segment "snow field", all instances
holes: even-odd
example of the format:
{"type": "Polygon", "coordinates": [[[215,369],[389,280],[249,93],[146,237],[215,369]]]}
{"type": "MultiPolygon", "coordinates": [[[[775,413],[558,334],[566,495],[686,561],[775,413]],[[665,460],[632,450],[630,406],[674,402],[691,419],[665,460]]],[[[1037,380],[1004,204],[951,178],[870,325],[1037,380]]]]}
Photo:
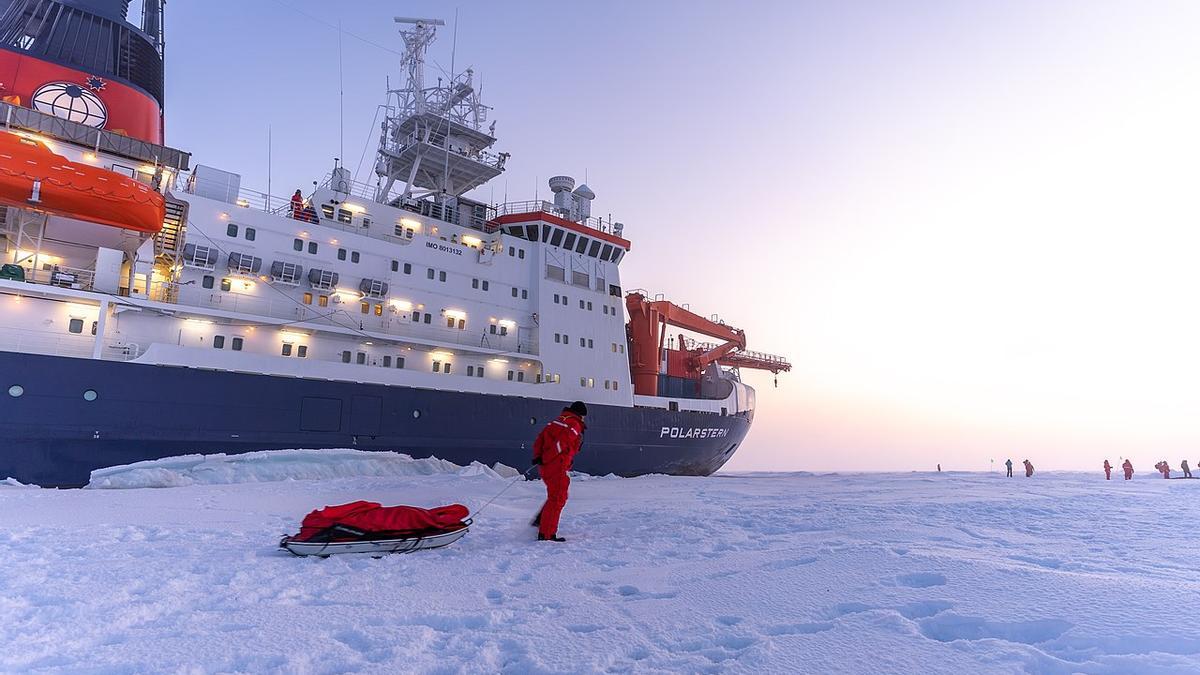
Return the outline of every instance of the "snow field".
{"type": "Polygon", "coordinates": [[[1189,529],[1200,514],[1200,481],[1105,481],[1092,475],[1046,473],[1029,480],[992,474],[825,475],[783,474],[579,480],[573,483],[562,529],[567,544],[536,543],[528,521],[545,496],[540,483],[520,481],[480,515],[471,533],[449,548],[404,556],[299,559],[277,551],[274,544],[312,508],[358,499],[429,506],[458,501],[476,509],[508,483],[492,472],[443,473],[119,490],[0,490],[0,670],[116,672],[513,672],[881,672],[1192,673],[1200,671],[1200,587],[1189,529]]]}

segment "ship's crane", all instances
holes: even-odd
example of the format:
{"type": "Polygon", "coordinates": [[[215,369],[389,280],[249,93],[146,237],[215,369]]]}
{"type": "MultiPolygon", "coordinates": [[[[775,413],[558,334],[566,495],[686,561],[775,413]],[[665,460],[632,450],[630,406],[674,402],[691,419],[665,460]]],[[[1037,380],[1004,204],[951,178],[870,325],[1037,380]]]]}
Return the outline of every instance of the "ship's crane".
{"type": "Polygon", "coordinates": [[[692,343],[685,348],[685,336],[680,335],[680,350],[686,354],[686,376],[695,379],[712,363],[733,367],[763,369],[774,373],[790,371],[790,363],[781,357],[746,351],[746,336],[743,330],[701,316],[685,308],[665,300],[650,300],[642,293],[635,291],[626,295],[626,307],[630,317],[628,329],[630,345],[630,359],[634,390],[641,395],[657,395],[659,375],[662,371],[662,357],[666,335],[665,326],[669,325],[723,341],[718,344],[692,343]]]}

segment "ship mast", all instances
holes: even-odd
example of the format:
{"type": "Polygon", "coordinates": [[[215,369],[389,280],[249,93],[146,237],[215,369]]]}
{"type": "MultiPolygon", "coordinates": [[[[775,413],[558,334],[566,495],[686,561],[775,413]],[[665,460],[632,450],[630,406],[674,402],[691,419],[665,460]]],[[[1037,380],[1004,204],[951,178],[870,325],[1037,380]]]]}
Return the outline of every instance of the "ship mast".
{"type": "Polygon", "coordinates": [[[469,69],[460,74],[450,73],[448,82],[439,77],[436,86],[425,86],[425,54],[436,36],[436,27],[445,25],[442,20],[396,17],[395,22],[407,27],[399,30],[405,46],[400,69],[407,74],[404,87],[388,90],[387,115],[382,124],[375,171],[379,179],[375,199],[382,204],[398,204],[420,199],[431,199],[442,204],[454,202],[458,196],[483,184],[502,173],[508,153],[491,153],[495,123],[483,129],[490,109],[482,103],[473,82],[473,70],[469,69]],[[392,192],[398,181],[403,187],[395,197],[392,192]]]}

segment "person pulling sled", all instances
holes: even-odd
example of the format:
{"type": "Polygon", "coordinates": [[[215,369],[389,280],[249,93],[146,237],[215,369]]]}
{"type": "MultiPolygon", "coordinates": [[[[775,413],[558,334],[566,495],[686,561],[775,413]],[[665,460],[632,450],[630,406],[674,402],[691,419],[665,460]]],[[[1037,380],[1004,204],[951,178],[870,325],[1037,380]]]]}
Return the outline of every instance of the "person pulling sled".
{"type": "Polygon", "coordinates": [[[568,474],[572,467],[575,455],[580,451],[586,426],[584,419],[587,414],[586,404],[577,400],[563,410],[557,418],[549,422],[538,435],[533,445],[533,464],[540,466],[540,474],[547,491],[547,500],[531,524],[539,528],[538,540],[561,542],[566,540],[557,535],[561,512],[567,502],[570,480],[568,474]]]}

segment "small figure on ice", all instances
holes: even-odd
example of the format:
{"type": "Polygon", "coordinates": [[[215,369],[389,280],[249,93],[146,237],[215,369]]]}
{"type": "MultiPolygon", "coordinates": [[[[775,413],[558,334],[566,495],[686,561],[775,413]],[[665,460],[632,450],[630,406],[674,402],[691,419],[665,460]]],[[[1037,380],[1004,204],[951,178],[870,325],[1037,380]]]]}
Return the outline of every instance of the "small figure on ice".
{"type": "Polygon", "coordinates": [[[1011,459],[1006,459],[1005,465],[1007,469],[1007,477],[1013,477],[1013,463],[1011,459]]]}
{"type": "Polygon", "coordinates": [[[1191,470],[1188,463],[1186,459],[1184,459],[1181,464],[1181,468],[1183,472],[1183,478],[1192,478],[1191,470]]]}
{"type": "Polygon", "coordinates": [[[1131,480],[1134,472],[1133,466],[1129,459],[1125,459],[1122,466],[1124,472],[1125,480],[1131,480]]]}
{"type": "Polygon", "coordinates": [[[540,465],[540,473],[547,490],[547,498],[541,510],[532,523],[539,528],[538,541],[565,542],[557,533],[560,516],[568,498],[570,480],[568,474],[572,467],[574,457],[581,449],[587,411],[586,405],[580,401],[575,401],[556,418],[547,424],[539,434],[533,445],[533,464],[540,465]]]}
{"type": "Polygon", "coordinates": [[[1027,458],[1023,462],[1025,469],[1025,476],[1030,478],[1033,474],[1034,468],[1031,462],[1027,458]]]}
{"type": "Polygon", "coordinates": [[[1168,463],[1164,460],[1163,460],[1155,464],[1155,468],[1161,473],[1164,479],[1170,479],[1170,467],[1168,463]]]}
{"type": "Polygon", "coordinates": [[[1110,463],[1106,458],[1103,463],[1103,467],[1105,474],[1106,480],[1110,480],[1111,478],[1112,465],[1110,463]]]}

